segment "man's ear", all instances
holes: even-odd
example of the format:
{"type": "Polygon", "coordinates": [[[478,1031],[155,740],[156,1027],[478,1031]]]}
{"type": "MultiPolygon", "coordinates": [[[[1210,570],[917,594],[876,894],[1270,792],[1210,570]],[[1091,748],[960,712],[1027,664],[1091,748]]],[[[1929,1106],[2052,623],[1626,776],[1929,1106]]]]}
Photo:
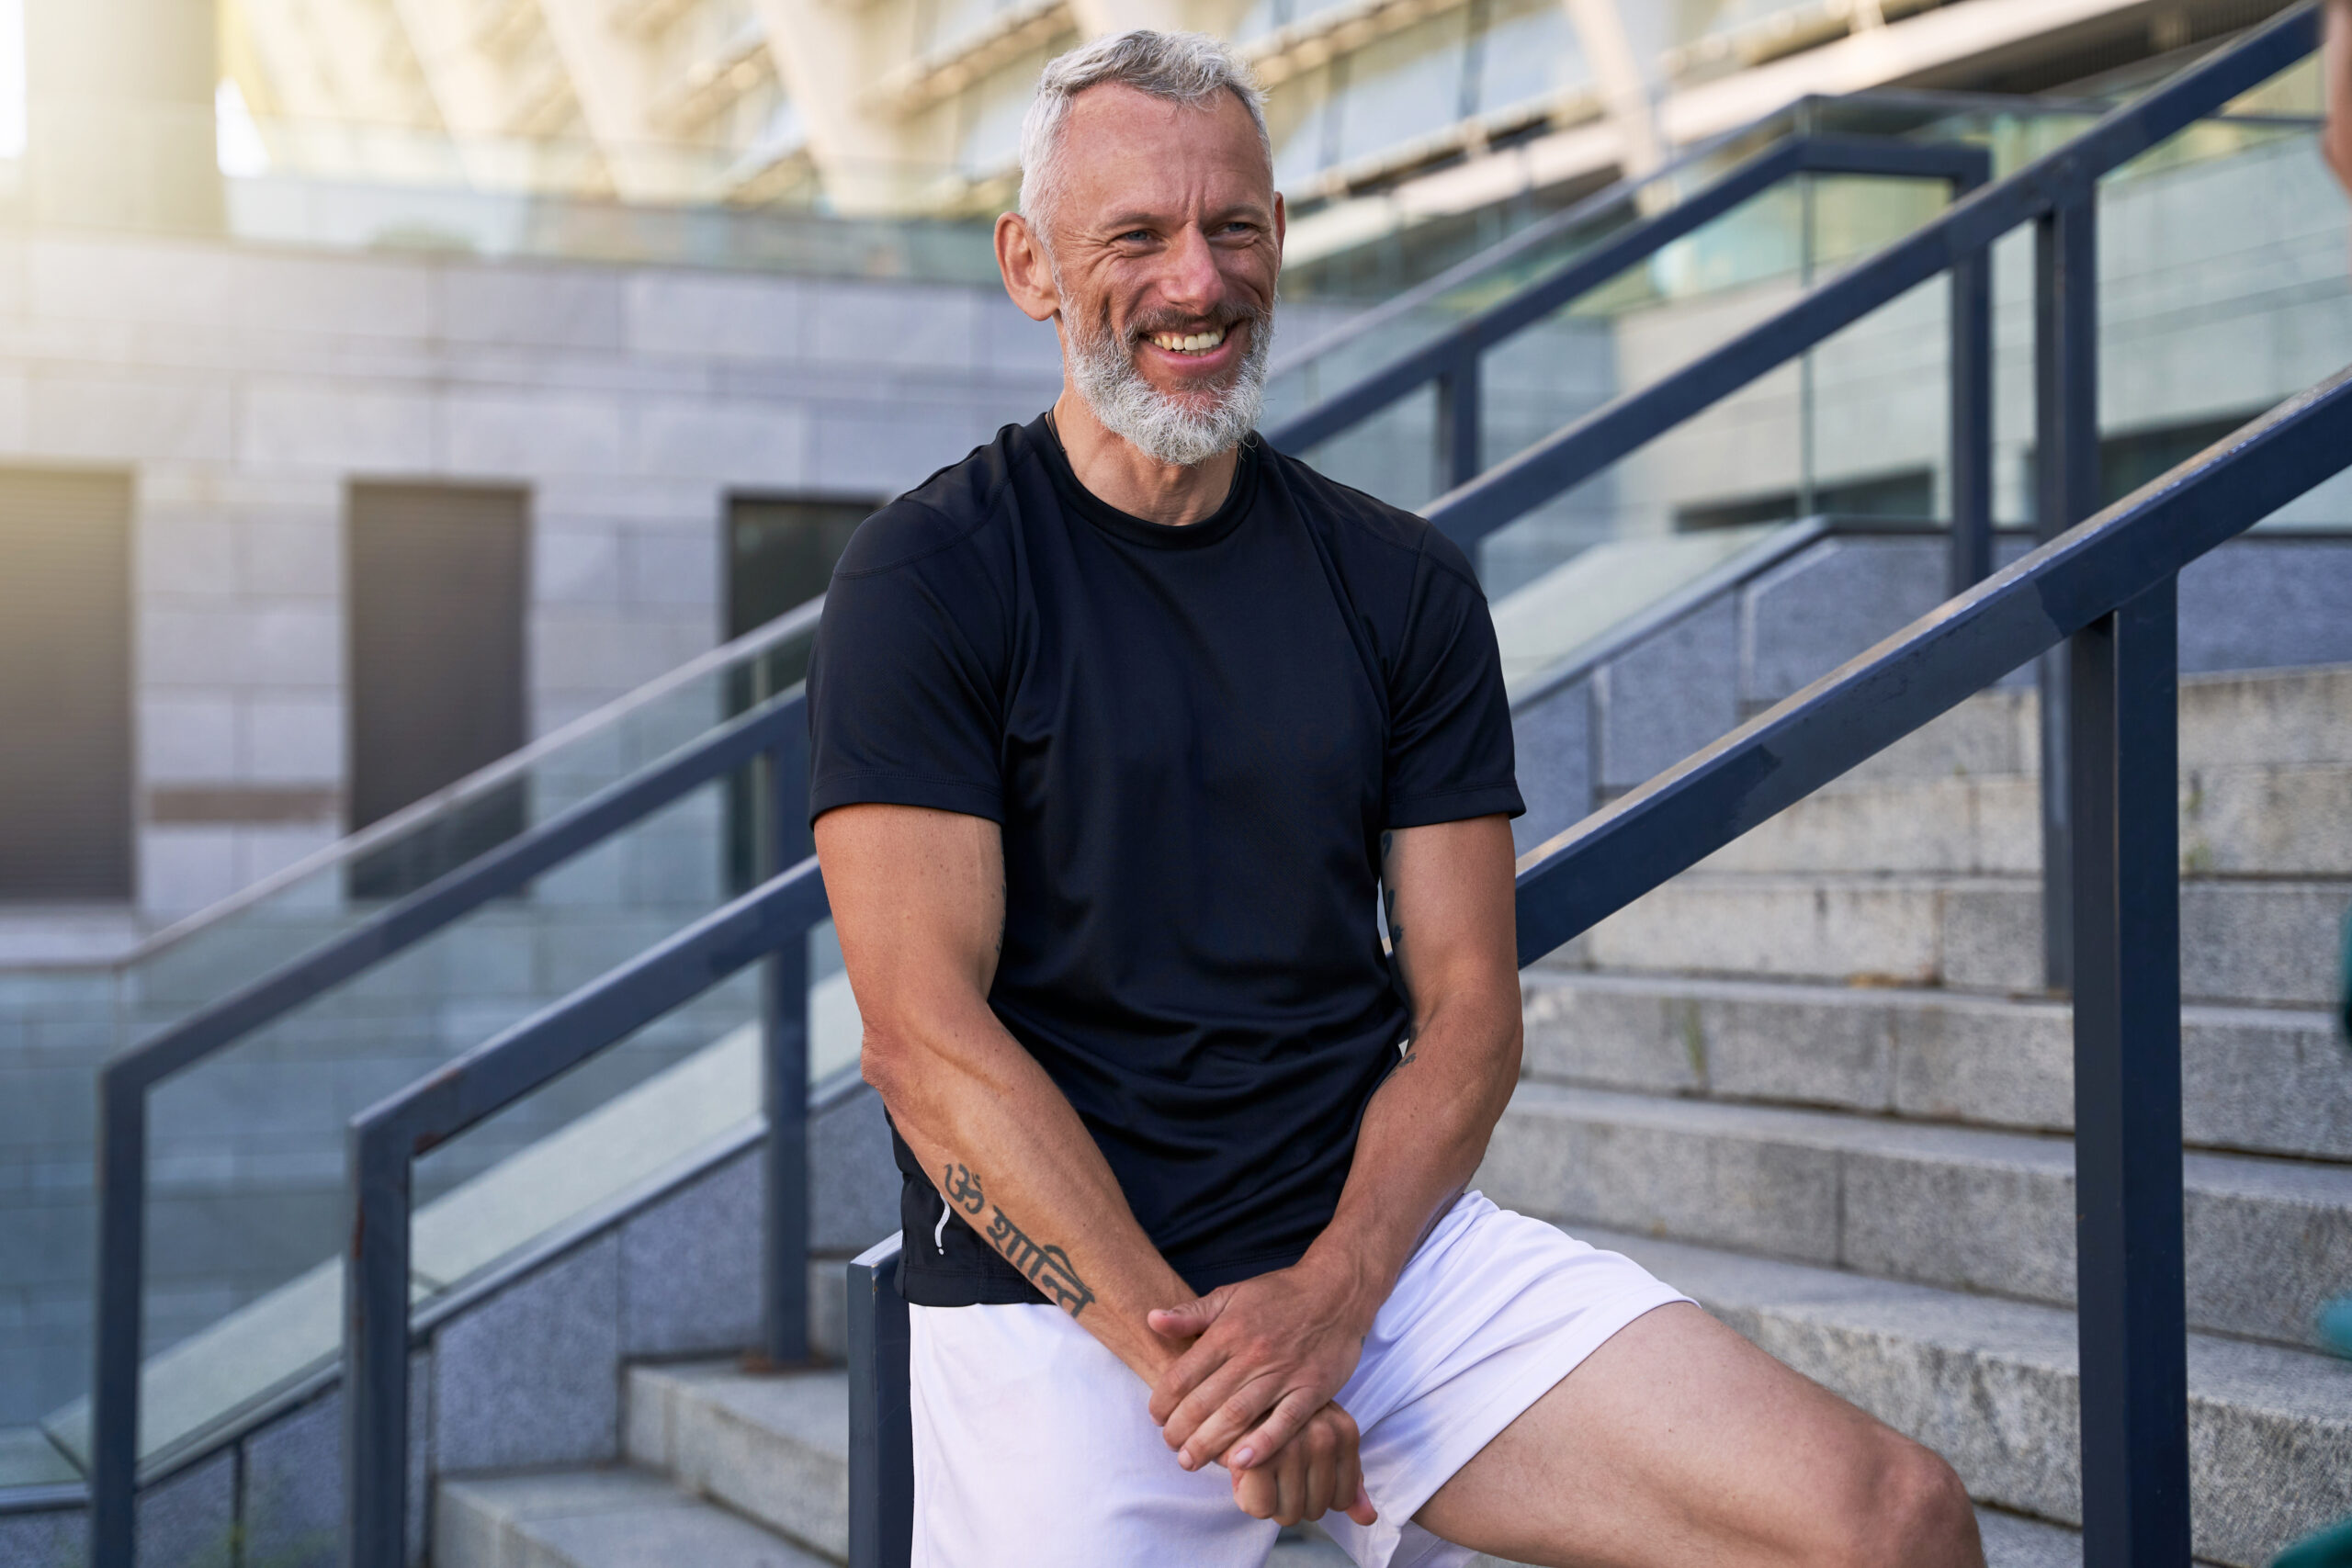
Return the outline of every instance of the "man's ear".
{"type": "Polygon", "coordinates": [[[1002,280],[1012,301],[1034,321],[1046,321],[1059,310],[1059,298],[1046,254],[1028,221],[1017,213],[1000,214],[994,229],[994,245],[1002,280]]]}

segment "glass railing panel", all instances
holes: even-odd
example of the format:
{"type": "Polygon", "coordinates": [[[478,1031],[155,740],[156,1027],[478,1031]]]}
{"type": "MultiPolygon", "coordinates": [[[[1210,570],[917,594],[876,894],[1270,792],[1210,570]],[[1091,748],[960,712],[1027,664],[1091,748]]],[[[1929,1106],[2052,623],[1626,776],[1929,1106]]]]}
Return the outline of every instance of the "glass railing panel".
{"type": "MultiPolygon", "coordinates": [[[[526,893],[492,904],[164,1084],[153,1094],[142,1452],[166,1461],[330,1364],[338,1344],[337,1275],[345,1234],[345,1128],[353,1114],[639,955],[729,898],[728,779],[719,778],[533,883],[526,893]]],[[[428,1302],[746,1133],[759,1108],[760,977],[749,970],[729,978],[436,1151],[417,1168],[416,1300],[428,1302]]],[[[814,972],[812,1078],[854,1062],[858,1021],[828,931],[810,939],[814,972]]],[[[51,1412],[43,1423],[68,1453],[80,1454],[87,1419],[79,1403],[51,1412]]]]}
{"type": "MultiPolygon", "coordinates": [[[[828,205],[825,184],[866,193],[869,210],[964,212],[964,205],[932,198],[963,190],[974,171],[948,159],[834,161],[820,182],[803,141],[764,134],[747,146],[680,141],[616,141],[570,134],[537,136],[456,135],[435,127],[145,106],[75,124],[76,153],[96,167],[141,168],[141,190],[29,178],[24,157],[0,159],[0,217],[340,251],[411,251],[970,284],[996,283],[990,221],[968,217],[840,217],[828,205]]],[[[771,126],[790,133],[789,115],[771,126]]]]}
{"type": "MultiPolygon", "coordinates": [[[[343,1122],[356,1110],[629,957],[741,890],[756,861],[756,785],[732,774],[713,782],[161,1087],[152,1101],[150,1349],[199,1332],[333,1254],[339,1220],[343,1122]]],[[[539,744],[155,939],[124,964],[0,975],[0,1432],[26,1433],[75,1402],[86,1385],[90,1349],[94,1077],[99,1064],[354,928],[406,892],[685,746],[754,703],[792,687],[804,673],[814,613],[798,613],[555,733],[539,744]]],[[[748,981],[619,1055],[563,1092],[603,1100],[748,1018],[748,981]]],[[[820,978],[839,976],[838,951],[823,941],[811,953],[820,978]]]]}
{"type": "MultiPolygon", "coordinates": [[[[2315,130],[2307,121],[2201,124],[2103,180],[2099,198],[2101,490],[2108,500],[2119,498],[2286,397],[2352,362],[2352,211],[2320,156],[2315,130]]],[[[2352,481],[2340,475],[2265,523],[2265,529],[2352,524],[2352,481]]],[[[2018,286],[2015,264],[1996,279],[2004,290],[2018,286]]],[[[2021,481],[2033,471],[2030,452],[2018,454],[2021,481]]]]}

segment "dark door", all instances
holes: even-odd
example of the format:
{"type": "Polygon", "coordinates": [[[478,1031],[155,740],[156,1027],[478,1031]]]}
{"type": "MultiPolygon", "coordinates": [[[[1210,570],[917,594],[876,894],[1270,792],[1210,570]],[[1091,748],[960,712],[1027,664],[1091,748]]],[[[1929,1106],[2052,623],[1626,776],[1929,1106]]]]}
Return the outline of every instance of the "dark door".
{"type": "Polygon", "coordinates": [[[0,469],[0,901],[118,901],[130,898],[132,883],[130,580],[130,480],[126,476],[0,469]]]}
{"type": "MultiPolygon", "coordinates": [[[[351,749],[348,817],[353,829],[363,828],[519,749],[526,740],[525,635],[528,498],[524,491],[416,484],[356,484],[350,489],[346,552],[351,749]]],[[[355,867],[353,892],[386,897],[408,891],[520,830],[525,803],[519,783],[355,867]]]]}
{"type": "MultiPolygon", "coordinates": [[[[834,566],[858,524],[876,508],[871,502],[730,496],[727,519],[727,636],[730,641],[825,592],[834,566]]],[[[753,776],[749,771],[729,777],[729,873],[731,886],[739,892],[752,886],[761,855],[756,842],[753,776]]],[[[806,676],[810,646],[804,640],[778,649],[737,674],[730,696],[735,712],[794,685],[806,676]]]]}

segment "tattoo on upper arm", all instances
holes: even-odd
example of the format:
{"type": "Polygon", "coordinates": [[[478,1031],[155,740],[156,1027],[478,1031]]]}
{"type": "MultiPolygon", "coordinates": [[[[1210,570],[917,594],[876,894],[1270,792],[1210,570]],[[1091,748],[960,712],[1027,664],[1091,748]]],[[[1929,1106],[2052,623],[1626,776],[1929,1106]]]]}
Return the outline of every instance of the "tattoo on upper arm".
{"type": "MultiPolygon", "coordinates": [[[[1076,1317],[1097,1298],[1076,1269],[1065,1249],[1058,1245],[1038,1244],[1022,1231],[999,1205],[985,1234],[986,1239],[1026,1279],[1076,1317]]],[[[943,1190],[949,1201],[977,1218],[988,1205],[978,1178],[961,1165],[950,1164],[944,1173],[943,1190]]]]}

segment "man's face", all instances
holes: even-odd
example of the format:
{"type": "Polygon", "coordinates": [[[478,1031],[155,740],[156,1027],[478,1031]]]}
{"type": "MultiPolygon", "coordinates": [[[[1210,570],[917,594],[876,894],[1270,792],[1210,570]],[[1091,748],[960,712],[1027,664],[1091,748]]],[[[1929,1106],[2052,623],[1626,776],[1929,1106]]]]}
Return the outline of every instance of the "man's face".
{"type": "Polygon", "coordinates": [[[1279,201],[1254,124],[1242,103],[1227,92],[1200,108],[1171,104],[1120,85],[1103,85],[1077,96],[1064,128],[1061,188],[1048,217],[1052,254],[1060,288],[1066,353],[1116,356],[1162,401],[1199,417],[1226,402],[1252,359],[1261,374],[1281,254],[1279,201]]]}

